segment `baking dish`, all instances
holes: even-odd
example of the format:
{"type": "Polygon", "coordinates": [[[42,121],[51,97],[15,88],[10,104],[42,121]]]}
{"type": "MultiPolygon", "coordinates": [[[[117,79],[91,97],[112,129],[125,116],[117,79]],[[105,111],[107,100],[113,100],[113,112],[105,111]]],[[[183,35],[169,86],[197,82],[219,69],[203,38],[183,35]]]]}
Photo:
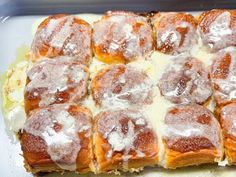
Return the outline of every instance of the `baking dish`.
{"type": "MultiPolygon", "coordinates": [[[[31,27],[35,20],[36,20],[40,17],[36,16],[28,16],[24,17],[24,16],[19,17],[15,16],[15,17],[6,18],[2,18],[1,30],[2,34],[7,34],[3,36],[1,36],[1,41],[5,41],[0,45],[4,45],[1,48],[3,49],[3,53],[1,54],[1,58],[3,58],[1,67],[2,65],[1,72],[2,72],[7,69],[7,66],[14,61],[15,57],[15,54],[11,51],[17,51],[17,48],[21,47],[19,51],[19,53],[23,51],[21,50],[26,50],[27,47],[22,47],[22,43],[23,44],[28,45],[31,43],[32,39],[32,32],[31,27]],[[28,36],[27,39],[23,36],[28,36]],[[17,31],[15,30],[17,27],[17,31]],[[9,60],[12,59],[11,61],[9,60]]],[[[9,144],[9,148],[5,148],[3,149],[8,151],[2,155],[10,155],[3,159],[13,159],[15,160],[8,162],[12,165],[10,165],[12,168],[17,170],[10,173],[9,167],[7,163],[1,164],[2,167],[6,167],[7,168],[3,168],[4,175],[7,176],[12,176],[17,173],[21,172],[20,168],[23,166],[19,164],[16,169],[15,166],[11,166],[15,164],[15,163],[19,163],[20,159],[14,159],[18,156],[16,151],[12,151],[15,147],[9,144]],[[4,170],[4,169],[9,169],[5,171],[4,170]],[[16,153],[16,155],[13,154],[16,153]]],[[[206,176],[210,176],[208,174],[212,173],[210,169],[215,167],[204,167],[204,172],[206,169],[206,172],[202,174],[198,171],[200,170],[196,168],[193,169],[192,176],[196,171],[198,175],[206,176]]],[[[2,141],[5,137],[5,139],[2,146],[6,146],[9,141],[5,133],[4,127],[2,127],[1,130],[1,134],[3,134],[3,138],[2,141]]],[[[159,175],[163,175],[165,173],[170,173],[164,170],[160,173],[156,173],[155,176],[159,175]]],[[[177,171],[180,171],[175,173],[185,173],[185,175],[189,175],[192,173],[190,172],[186,172],[186,173],[180,170],[177,171]]],[[[221,175],[230,172],[235,169],[228,168],[230,169],[225,170],[228,172],[223,172],[221,175]]],[[[144,176],[148,175],[151,175],[152,172],[146,172],[143,174],[139,174],[144,176]]],[[[152,169],[149,171],[157,171],[156,169],[152,169]]],[[[23,168],[22,171],[22,177],[24,172],[23,168]]],[[[190,169],[184,170],[185,171],[191,171],[190,169]]],[[[42,14],[47,13],[45,10],[42,14]]],[[[55,13],[61,12],[59,11],[55,11],[55,13]]],[[[4,126],[3,122],[0,126],[4,126]]],[[[17,145],[16,144],[16,148],[19,147],[19,145],[17,145]]],[[[213,172],[213,174],[217,173],[219,172],[213,172]]],[[[21,15],[16,13],[15,15],[21,15]]],[[[158,171],[162,171],[159,168],[158,171]]],[[[169,172],[174,175],[173,172],[169,172]]],[[[182,10],[184,9],[180,9],[178,10],[182,10]]],[[[18,57],[21,58],[22,56],[18,57]]],[[[218,171],[218,169],[215,170],[218,171]]],[[[22,15],[24,14],[23,12],[22,15]]],[[[3,120],[2,118],[1,121],[3,120]]],[[[24,174],[27,175],[29,174],[24,174]]]]}

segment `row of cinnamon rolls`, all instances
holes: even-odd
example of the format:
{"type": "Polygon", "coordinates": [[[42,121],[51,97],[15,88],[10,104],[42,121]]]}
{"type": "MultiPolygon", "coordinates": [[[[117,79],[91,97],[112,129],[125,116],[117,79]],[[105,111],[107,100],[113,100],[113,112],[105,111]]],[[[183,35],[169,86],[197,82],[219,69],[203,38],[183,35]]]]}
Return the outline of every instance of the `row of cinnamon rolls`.
{"type": "Polygon", "coordinates": [[[203,13],[195,19],[191,14],[183,13],[177,13],[171,12],[141,15],[130,12],[108,12],[99,20],[91,25],[85,21],[74,16],[60,15],[50,16],[43,21],[38,28],[32,45],[31,56],[32,60],[37,60],[41,57],[47,57],[51,58],[59,56],[68,56],[81,63],[87,65],[91,62],[93,54],[100,60],[107,63],[127,63],[138,58],[144,58],[149,55],[153,49],[167,54],[176,55],[185,52],[190,52],[199,42],[200,35],[202,42],[211,52],[215,52],[219,50],[227,47],[236,45],[235,37],[236,33],[235,20],[236,22],[236,11],[232,10],[212,10],[203,13]]]}
{"type": "Polygon", "coordinates": [[[31,59],[37,61],[27,74],[27,82],[25,90],[25,104],[27,119],[23,131],[19,133],[24,157],[28,168],[32,173],[66,170],[76,170],[80,172],[92,171],[96,173],[118,170],[131,171],[147,166],[160,165],[166,168],[172,168],[218,162],[222,160],[225,148],[227,158],[230,164],[236,164],[236,128],[235,124],[236,118],[234,110],[236,106],[234,94],[234,64],[236,60],[234,56],[236,51],[232,48],[222,49],[235,44],[230,40],[219,47],[223,40],[231,38],[226,31],[231,30],[230,36],[234,34],[233,25],[227,26],[228,20],[233,23],[234,11],[224,10],[212,10],[201,15],[198,20],[189,14],[179,13],[159,13],[150,18],[127,12],[107,12],[102,19],[94,23],[92,28],[84,21],[72,16],[58,15],[49,17],[41,23],[36,33],[31,50],[31,59]],[[146,72],[128,64],[113,64],[118,63],[128,63],[138,58],[142,58],[151,53],[154,46],[160,52],[176,55],[157,83],[152,80],[146,72]],[[167,110],[164,119],[164,128],[161,142],[164,147],[165,157],[161,160],[159,154],[161,149],[157,134],[144,110],[146,106],[153,104],[154,90],[158,87],[162,95],[174,105],[167,110]],[[183,55],[177,55],[191,49],[197,42],[198,28],[203,42],[214,51],[221,49],[216,55],[209,71],[199,59],[183,55]],[[93,52],[99,60],[111,64],[101,70],[91,79],[88,67],[92,59],[93,52]],[[95,115],[87,108],[82,103],[91,94],[96,106],[104,109],[95,115]],[[218,107],[216,111],[220,121],[205,106],[211,98],[213,93],[218,107]],[[152,22],[152,28],[149,22],[149,18],[152,22]],[[164,163],[159,162],[164,159],[164,163]]]}

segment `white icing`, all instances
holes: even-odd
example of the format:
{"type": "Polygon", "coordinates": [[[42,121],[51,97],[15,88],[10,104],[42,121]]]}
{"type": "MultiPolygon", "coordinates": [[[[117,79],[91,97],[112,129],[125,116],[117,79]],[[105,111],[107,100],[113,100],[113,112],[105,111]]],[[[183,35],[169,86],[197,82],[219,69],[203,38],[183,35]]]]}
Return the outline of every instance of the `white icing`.
{"type": "Polygon", "coordinates": [[[87,86],[88,74],[85,69],[81,65],[77,64],[73,64],[64,60],[68,58],[58,58],[54,59],[45,59],[40,61],[36,63],[32,69],[27,73],[28,77],[30,80],[26,87],[26,92],[35,96],[39,96],[41,99],[38,105],[41,107],[49,105],[56,101],[56,93],[66,91],[70,89],[76,89],[72,96],[71,93],[69,100],[76,101],[81,98],[86,94],[87,90],[87,86]]]}
{"type": "Polygon", "coordinates": [[[89,67],[90,74],[90,78],[92,78],[93,79],[96,75],[98,71],[106,67],[106,66],[110,66],[109,65],[98,60],[94,57],[89,67]]]}
{"type": "Polygon", "coordinates": [[[214,95],[215,93],[216,98],[219,103],[224,103],[231,100],[236,98],[236,69],[235,71],[236,65],[236,59],[235,54],[236,56],[236,50],[233,48],[227,48],[223,50],[218,52],[214,57],[214,62],[212,66],[211,72],[212,76],[212,80],[214,84],[215,84],[220,88],[216,90],[215,91],[214,95]],[[231,59],[229,66],[228,65],[226,69],[229,71],[226,73],[224,73],[225,71],[218,69],[218,68],[222,61],[223,57],[226,57],[224,56],[228,54],[229,54],[231,58],[230,61],[231,59]],[[216,72],[222,75],[223,77],[225,74],[226,78],[218,78],[214,77],[214,72],[216,72]]]}
{"type": "Polygon", "coordinates": [[[173,113],[169,112],[166,116],[165,118],[164,133],[164,137],[168,142],[168,146],[171,146],[176,143],[179,139],[189,137],[193,137],[191,138],[198,137],[205,138],[211,142],[218,150],[222,151],[221,146],[221,134],[220,126],[218,122],[212,113],[207,109],[202,106],[198,105],[178,105],[180,106],[175,106],[172,108],[177,108],[178,112],[177,113],[173,113]],[[198,121],[199,116],[205,116],[199,120],[198,121]],[[208,122],[207,124],[208,120],[209,118],[209,124],[208,122]]]}
{"type": "Polygon", "coordinates": [[[200,37],[199,39],[199,45],[191,50],[190,54],[204,63],[204,64],[207,68],[208,70],[208,68],[212,63],[212,58],[214,54],[208,52],[207,48],[206,47],[202,45],[202,41],[200,37]]]}
{"type": "Polygon", "coordinates": [[[227,105],[226,106],[222,108],[221,112],[221,116],[223,123],[224,126],[223,127],[229,135],[231,135],[235,137],[236,137],[236,104],[234,103],[227,105]]]}
{"type": "Polygon", "coordinates": [[[94,89],[93,92],[95,99],[99,101],[103,107],[107,108],[108,107],[126,107],[130,105],[150,104],[152,101],[152,95],[153,83],[149,78],[143,71],[130,66],[120,65],[110,65],[107,69],[106,73],[101,76],[95,77],[92,82],[98,83],[100,88],[94,89]],[[119,72],[119,67],[126,70],[117,78],[116,74],[119,72]],[[115,91],[118,87],[119,91],[115,91]]]}
{"type": "MultiPolygon", "coordinates": [[[[151,105],[145,106],[143,108],[144,114],[145,112],[148,121],[158,136],[159,155],[160,161],[159,163],[163,166],[165,165],[164,152],[164,148],[162,143],[162,139],[163,129],[162,131],[163,120],[166,113],[166,111],[172,104],[166,100],[160,94],[158,87],[154,87],[154,91],[156,88],[156,90],[153,95],[154,95],[153,102],[151,105]],[[157,113],[158,110],[158,115],[157,113]]],[[[161,76],[163,73],[165,69],[170,63],[171,56],[165,55],[158,52],[154,52],[149,60],[145,61],[138,60],[129,64],[130,65],[144,71],[150,77],[153,82],[153,83],[157,83],[157,81],[161,76]]],[[[102,109],[96,106],[95,105],[93,100],[92,99],[91,95],[90,95],[87,100],[86,98],[83,103],[84,104],[90,108],[91,108],[92,112],[95,114],[101,111],[102,109]]],[[[97,60],[96,59],[93,65],[93,62],[90,68],[91,74],[91,75],[95,75],[98,70],[105,67],[106,65],[102,63],[97,60]],[[94,68],[98,68],[96,70],[92,69],[94,68]]],[[[109,156],[109,152],[107,155],[109,156]]]]}
{"type": "Polygon", "coordinates": [[[215,21],[212,22],[209,28],[209,33],[212,33],[213,35],[214,36],[209,36],[210,38],[210,40],[214,41],[218,41],[222,39],[222,36],[232,34],[232,30],[230,28],[230,13],[226,11],[226,12],[223,13],[218,16],[215,20],[215,21]]]}
{"type": "MultiPolygon", "coordinates": [[[[115,151],[121,152],[123,153],[122,157],[125,163],[128,160],[133,156],[129,154],[132,149],[136,152],[137,157],[144,157],[146,152],[142,152],[142,151],[139,147],[135,145],[135,143],[138,139],[140,133],[147,131],[152,131],[151,127],[147,123],[145,115],[144,115],[139,111],[135,109],[111,109],[111,110],[103,112],[98,115],[99,118],[98,123],[98,130],[108,142],[111,146],[111,150],[109,150],[106,154],[106,158],[110,159],[115,151]],[[128,122],[124,123],[120,123],[125,120],[128,122]],[[139,126],[139,128],[136,127],[139,126]]],[[[123,166],[127,167],[128,163],[123,166]]],[[[155,134],[154,132],[154,136],[155,138],[155,134]]]]}
{"type": "Polygon", "coordinates": [[[24,92],[26,81],[26,72],[31,66],[30,62],[24,61],[23,61],[18,63],[12,68],[7,71],[6,81],[5,82],[2,89],[3,93],[3,109],[5,113],[6,123],[8,127],[11,131],[18,132],[22,127],[26,119],[26,117],[24,109],[24,92]]]}
{"type": "MultiPolygon", "coordinates": [[[[72,16],[68,17],[65,23],[59,32],[54,35],[50,42],[50,45],[56,48],[60,48],[59,49],[63,47],[64,43],[68,37],[69,36],[72,34],[72,29],[70,27],[72,24],[74,20],[72,16]]],[[[61,20],[57,20],[51,19],[45,31],[46,38],[47,37],[49,37],[53,32],[60,22],[62,22],[61,20]]],[[[64,20],[65,20],[65,18],[61,19],[64,20]]],[[[66,46],[65,49],[63,50],[66,50],[66,46]]]]}
{"type": "Polygon", "coordinates": [[[158,162],[160,166],[164,167],[166,166],[166,162],[165,155],[164,146],[162,142],[163,134],[163,129],[164,119],[166,112],[168,109],[172,104],[163,97],[160,94],[158,87],[156,87],[156,93],[155,91],[154,96],[155,94],[153,102],[151,105],[144,106],[142,110],[144,111],[147,116],[147,120],[150,124],[154,131],[157,135],[158,139],[158,154],[159,162],[158,162]]]}
{"type": "Polygon", "coordinates": [[[144,125],[145,123],[146,122],[142,119],[137,119],[135,123],[137,124],[135,125],[144,125]]]}
{"type": "Polygon", "coordinates": [[[8,122],[9,126],[9,129],[15,132],[18,132],[23,126],[26,120],[26,115],[24,110],[24,106],[20,105],[17,105],[15,106],[10,110],[9,111],[6,115],[6,119],[10,122],[8,122]]]}
{"type": "Polygon", "coordinates": [[[77,155],[81,149],[80,140],[77,134],[86,130],[88,131],[91,127],[87,120],[82,117],[78,118],[71,115],[68,111],[70,104],[62,104],[60,105],[54,105],[46,109],[41,109],[34,111],[32,111],[24,126],[24,130],[32,135],[41,137],[45,141],[47,145],[47,151],[53,161],[63,169],[69,170],[73,171],[76,170],[76,161],[77,155]],[[58,124],[60,125],[60,129],[58,131],[54,126],[58,124]]]}
{"type": "Polygon", "coordinates": [[[226,157],[223,161],[218,162],[218,166],[225,167],[230,163],[228,161],[226,157]]]}
{"type": "Polygon", "coordinates": [[[160,88],[161,92],[165,97],[167,99],[174,103],[204,103],[212,94],[211,84],[208,71],[206,69],[203,63],[197,59],[186,56],[178,56],[172,59],[172,63],[168,66],[157,84],[160,88]],[[191,65],[191,67],[188,66],[191,65]]]}
{"type": "Polygon", "coordinates": [[[94,23],[93,40],[95,47],[96,47],[101,45],[105,47],[106,53],[113,55],[120,53],[122,53],[125,59],[129,61],[149,54],[152,49],[152,31],[150,26],[147,22],[146,18],[138,15],[121,13],[111,13],[106,15],[99,21],[94,23]],[[142,25],[135,30],[134,31],[135,25],[142,25]],[[145,43],[141,45],[141,41],[145,43]]]}
{"type": "Polygon", "coordinates": [[[128,123],[128,131],[126,135],[122,134],[121,131],[121,127],[116,127],[116,131],[115,132],[111,132],[108,136],[108,141],[114,151],[121,151],[125,149],[125,150],[129,151],[130,149],[133,145],[134,141],[136,137],[134,131],[134,126],[132,122],[130,120],[128,123]]]}
{"type": "Polygon", "coordinates": [[[158,145],[158,151],[159,165],[164,166],[165,166],[166,163],[164,148],[162,141],[163,133],[163,129],[164,119],[166,112],[171,105],[172,107],[172,103],[167,100],[162,96],[161,96],[159,88],[157,86],[157,82],[160,78],[165,70],[165,69],[171,62],[171,60],[172,56],[163,54],[159,52],[153,52],[149,60],[145,61],[135,61],[128,64],[132,66],[138,68],[142,70],[147,74],[154,84],[153,91],[153,100],[152,104],[148,105],[143,105],[141,109],[141,110],[146,116],[146,118],[152,128],[157,135],[158,145]]]}
{"type": "MultiPolygon", "coordinates": [[[[197,45],[198,40],[198,36],[196,31],[196,27],[195,27],[190,23],[186,21],[181,20],[177,21],[174,23],[169,23],[162,27],[163,26],[162,22],[162,18],[166,18],[170,15],[169,19],[171,16],[177,14],[175,13],[169,12],[171,13],[161,13],[161,15],[154,16],[153,20],[154,28],[156,34],[157,48],[161,48],[165,45],[166,45],[173,48],[171,52],[171,54],[176,55],[180,53],[187,52],[189,52],[193,47],[197,45]],[[187,32],[183,36],[176,30],[180,28],[185,29],[186,29],[187,32]]],[[[163,21],[163,23],[167,23],[167,21],[163,21]]]]}
{"type": "Polygon", "coordinates": [[[35,35],[34,40],[32,44],[32,51],[33,57],[40,57],[40,53],[41,48],[45,45],[45,43],[49,45],[48,50],[45,57],[56,57],[54,49],[56,49],[58,53],[63,51],[63,55],[70,56],[74,59],[79,61],[82,63],[87,65],[92,57],[91,46],[91,30],[90,25],[75,21],[76,20],[74,16],[65,16],[55,19],[50,19],[47,25],[43,29],[38,29],[35,35]]]}
{"type": "MultiPolygon", "coordinates": [[[[164,120],[166,113],[169,108],[173,106],[173,104],[160,95],[160,91],[158,87],[156,86],[152,89],[156,91],[152,94],[154,95],[153,102],[151,105],[147,105],[142,107],[142,111],[148,116],[146,116],[148,121],[153,128],[156,133],[158,137],[158,141],[159,161],[159,165],[163,166],[164,168],[166,165],[165,153],[164,147],[162,141],[162,139],[165,135],[165,130],[166,126],[164,124],[164,120]]],[[[159,52],[154,52],[148,61],[137,61],[129,63],[129,65],[139,68],[146,72],[153,82],[153,83],[157,83],[160,79],[162,75],[165,71],[166,67],[172,64],[174,58],[172,56],[163,54],[159,52]]],[[[211,62],[210,58],[205,52],[201,52],[198,48],[194,53],[200,60],[208,66],[211,62]]],[[[214,100],[211,100],[211,104],[209,104],[209,108],[210,107],[214,104],[214,100]]],[[[214,109],[214,106],[213,108],[210,109],[214,109]]]]}
{"type": "MultiPolygon", "coordinates": [[[[225,11],[221,13],[208,25],[210,26],[202,27],[207,29],[207,31],[203,33],[203,29],[199,28],[200,33],[204,44],[208,46],[213,51],[214,51],[225,48],[225,47],[232,46],[236,44],[235,36],[235,32],[234,31],[236,30],[234,22],[229,11],[225,11]],[[232,26],[230,25],[233,24],[232,26]]],[[[209,20],[209,21],[211,20],[207,18],[214,18],[209,15],[203,18],[202,22],[209,20]]],[[[201,26],[201,21],[200,24],[201,26]]]]}

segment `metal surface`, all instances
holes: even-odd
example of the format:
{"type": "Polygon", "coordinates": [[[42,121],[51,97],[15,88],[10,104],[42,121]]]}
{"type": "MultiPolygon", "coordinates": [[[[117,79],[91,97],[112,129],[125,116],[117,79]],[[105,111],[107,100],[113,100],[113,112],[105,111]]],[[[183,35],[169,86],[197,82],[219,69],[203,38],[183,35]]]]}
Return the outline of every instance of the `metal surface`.
{"type": "Polygon", "coordinates": [[[142,12],[145,11],[147,12],[150,11],[198,11],[216,8],[229,8],[231,9],[236,8],[236,0],[0,0],[0,16],[8,16],[31,15],[45,15],[59,13],[102,13],[108,10],[129,10],[142,12]]]}

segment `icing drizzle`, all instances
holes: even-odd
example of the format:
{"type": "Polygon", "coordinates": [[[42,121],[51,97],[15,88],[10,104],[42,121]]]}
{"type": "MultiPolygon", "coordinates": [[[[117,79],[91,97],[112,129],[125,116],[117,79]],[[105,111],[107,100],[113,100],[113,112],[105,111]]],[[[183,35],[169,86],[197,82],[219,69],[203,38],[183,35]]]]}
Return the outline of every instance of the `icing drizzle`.
{"type": "Polygon", "coordinates": [[[39,27],[35,35],[31,48],[32,56],[37,58],[41,56],[44,57],[49,57],[51,58],[59,56],[67,56],[74,60],[86,65],[89,64],[92,57],[91,42],[91,29],[90,25],[86,22],[73,16],[67,16],[63,15],[60,17],[56,17],[58,16],[52,16],[46,19],[47,22],[42,23],[39,27]],[[44,23],[46,24],[43,26],[44,23]]]}
{"type": "Polygon", "coordinates": [[[227,134],[231,135],[236,138],[236,105],[235,103],[231,103],[231,104],[224,106],[221,111],[221,118],[223,122],[223,127],[227,134]]]}
{"type": "Polygon", "coordinates": [[[204,149],[214,147],[221,150],[221,143],[220,126],[218,122],[212,113],[206,108],[202,106],[195,104],[190,104],[188,105],[180,105],[172,107],[168,111],[165,117],[164,123],[164,133],[163,137],[167,142],[168,147],[176,149],[181,152],[204,149]],[[198,143],[194,142],[197,140],[198,143]],[[183,142],[182,144],[177,144],[183,142]]]}
{"type": "Polygon", "coordinates": [[[152,48],[152,30],[145,17],[139,16],[135,14],[127,12],[107,12],[105,16],[101,20],[94,23],[93,42],[95,47],[100,47],[102,53],[106,53],[112,56],[121,55],[128,61],[134,60],[135,58],[142,57],[151,52],[152,48]]]}
{"type": "Polygon", "coordinates": [[[73,171],[76,170],[76,161],[77,155],[81,148],[81,140],[78,135],[78,133],[86,132],[88,138],[91,134],[91,125],[90,118],[91,120],[91,115],[87,110],[79,109],[79,111],[72,115],[69,111],[70,107],[74,105],[68,104],[56,104],[49,107],[42,109],[38,109],[31,112],[24,126],[24,130],[29,133],[35,136],[41,137],[45,142],[47,146],[47,152],[51,158],[60,168],[73,171]]]}
{"type": "Polygon", "coordinates": [[[156,35],[156,44],[157,49],[161,51],[161,52],[168,53],[175,55],[176,55],[183,52],[188,52],[197,44],[198,40],[197,41],[198,36],[196,30],[196,24],[194,17],[189,14],[177,13],[171,12],[169,13],[158,13],[153,17],[152,21],[156,35]]]}
{"type": "Polygon", "coordinates": [[[188,57],[184,57],[180,56],[172,59],[172,63],[168,65],[165,71],[159,81],[158,85],[162,94],[169,100],[174,103],[196,103],[203,104],[212,94],[211,84],[210,80],[210,76],[203,64],[200,60],[194,58],[188,57]]]}
{"type": "Polygon", "coordinates": [[[97,103],[105,107],[109,107],[114,106],[123,107],[131,105],[151,104],[153,98],[152,94],[153,84],[149,77],[142,71],[130,66],[120,64],[118,65],[112,65],[100,71],[95,77],[92,82],[93,97],[97,103]]]}
{"type": "Polygon", "coordinates": [[[41,60],[35,64],[27,74],[29,81],[26,87],[26,94],[28,99],[33,99],[40,98],[39,107],[43,107],[55,103],[59,103],[67,101],[78,102],[87,92],[87,84],[89,76],[87,68],[79,64],[69,62],[67,57],[62,57],[54,59],[45,59],[41,60]],[[67,93],[70,96],[65,97],[62,95],[67,93]]]}
{"type": "Polygon", "coordinates": [[[211,67],[211,76],[215,91],[214,92],[215,97],[218,104],[223,104],[227,103],[236,99],[236,60],[235,56],[236,54],[236,50],[233,48],[228,48],[216,53],[216,54],[213,59],[213,63],[211,67]]]}
{"type": "Polygon", "coordinates": [[[137,110],[127,109],[115,109],[107,111],[102,112],[96,116],[97,122],[97,127],[98,131],[107,141],[111,145],[110,150],[106,153],[106,158],[109,159],[117,152],[122,152],[122,157],[123,161],[128,161],[132,156],[134,151],[137,157],[152,156],[157,153],[157,149],[151,149],[156,146],[156,136],[148,123],[147,124],[146,118],[141,112],[137,110]],[[149,145],[149,148],[146,148],[147,145],[149,145]]]}
{"type": "Polygon", "coordinates": [[[231,12],[226,10],[215,10],[211,10],[207,15],[203,17],[199,24],[200,28],[199,29],[203,43],[208,46],[211,50],[211,51],[215,51],[231,46],[235,46],[236,44],[236,38],[235,40],[236,34],[235,32],[236,28],[234,15],[232,16],[231,12]]]}

